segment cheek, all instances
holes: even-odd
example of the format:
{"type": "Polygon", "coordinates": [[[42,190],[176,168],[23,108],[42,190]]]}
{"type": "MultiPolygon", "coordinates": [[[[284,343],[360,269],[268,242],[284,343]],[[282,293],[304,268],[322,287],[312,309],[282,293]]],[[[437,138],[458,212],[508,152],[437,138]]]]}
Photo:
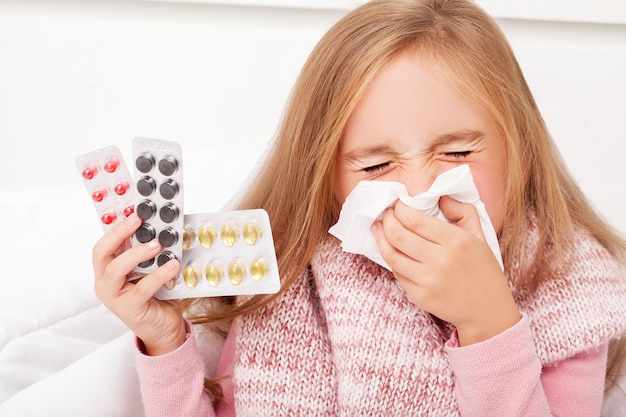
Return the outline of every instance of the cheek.
{"type": "Polygon", "coordinates": [[[495,230],[499,233],[503,223],[504,201],[504,194],[505,192],[504,181],[505,180],[491,177],[482,177],[478,175],[474,177],[474,179],[480,195],[481,200],[485,205],[488,214],[495,230]]]}
{"type": "Polygon", "coordinates": [[[335,176],[335,182],[334,191],[337,202],[342,206],[347,197],[357,184],[357,181],[352,181],[349,176],[344,173],[339,172],[335,176]]]}

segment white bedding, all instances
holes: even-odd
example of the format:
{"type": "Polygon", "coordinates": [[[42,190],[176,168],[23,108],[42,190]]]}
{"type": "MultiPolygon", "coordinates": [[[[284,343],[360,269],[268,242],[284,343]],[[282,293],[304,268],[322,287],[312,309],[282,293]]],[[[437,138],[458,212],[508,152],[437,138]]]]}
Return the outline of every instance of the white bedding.
{"type": "Polygon", "coordinates": [[[143,416],[131,350],[132,336],[115,316],[103,307],[93,293],[93,276],[91,268],[91,246],[102,234],[89,201],[83,191],[47,190],[0,191],[0,212],[5,220],[3,225],[2,262],[0,301],[0,416],[143,416]]]}

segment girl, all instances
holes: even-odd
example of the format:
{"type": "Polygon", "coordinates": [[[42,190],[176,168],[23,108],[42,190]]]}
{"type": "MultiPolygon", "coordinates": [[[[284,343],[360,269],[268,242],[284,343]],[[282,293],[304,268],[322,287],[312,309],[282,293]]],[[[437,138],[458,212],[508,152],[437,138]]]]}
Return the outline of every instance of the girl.
{"type": "Polygon", "coordinates": [[[621,365],[619,336],[626,326],[624,263],[626,243],[594,212],[561,161],[509,45],[492,19],[467,0],[376,0],[353,11],[331,28],[313,51],[296,84],[276,140],[266,161],[237,204],[238,209],[262,207],[270,214],[283,285],[278,295],[180,303],[152,298],[157,289],[179,272],[178,261],[172,261],[134,285],[124,279],[133,266],[158,252],[157,241],[137,246],[116,257],[115,252],[140,224],[136,216],[108,231],[93,249],[97,296],[138,336],[137,362],[147,415],[270,415],[599,416],[607,368],[609,386],[621,365]],[[504,273],[486,243],[474,207],[443,196],[439,205],[448,223],[395,203],[371,229],[391,272],[361,256],[342,252],[338,241],[328,234],[352,188],[361,180],[400,181],[412,195],[425,191],[436,176],[460,164],[468,164],[499,240],[505,268],[504,273]],[[197,346],[189,319],[227,337],[197,346]],[[220,358],[216,370],[207,374],[199,348],[208,357],[220,358]]]}

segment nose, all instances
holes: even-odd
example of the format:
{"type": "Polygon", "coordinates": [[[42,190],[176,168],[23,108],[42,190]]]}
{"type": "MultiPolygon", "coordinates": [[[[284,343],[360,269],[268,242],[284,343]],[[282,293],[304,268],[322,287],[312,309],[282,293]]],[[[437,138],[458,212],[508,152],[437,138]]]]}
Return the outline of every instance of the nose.
{"type": "Polygon", "coordinates": [[[410,196],[415,196],[428,190],[434,181],[438,174],[434,169],[425,167],[413,167],[404,171],[401,179],[400,180],[405,186],[410,196]]]}

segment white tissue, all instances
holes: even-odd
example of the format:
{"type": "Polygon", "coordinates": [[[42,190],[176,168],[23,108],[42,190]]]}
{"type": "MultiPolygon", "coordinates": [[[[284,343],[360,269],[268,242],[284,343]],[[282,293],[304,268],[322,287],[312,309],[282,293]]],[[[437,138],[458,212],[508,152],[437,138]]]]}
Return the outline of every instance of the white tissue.
{"type": "Polygon", "coordinates": [[[440,197],[446,195],[462,203],[471,203],[476,207],[485,239],[502,268],[503,264],[497,237],[484,205],[481,200],[468,165],[461,165],[443,173],[436,178],[429,190],[421,194],[411,197],[403,183],[396,182],[376,181],[363,181],[358,184],[346,199],[341,211],[338,222],[329,229],[330,233],[342,241],[342,249],[347,252],[364,255],[389,270],[392,268],[385,262],[380,253],[373,234],[370,229],[374,221],[380,218],[385,209],[393,205],[398,199],[408,206],[427,214],[447,221],[441,212],[438,203],[440,197]]]}

